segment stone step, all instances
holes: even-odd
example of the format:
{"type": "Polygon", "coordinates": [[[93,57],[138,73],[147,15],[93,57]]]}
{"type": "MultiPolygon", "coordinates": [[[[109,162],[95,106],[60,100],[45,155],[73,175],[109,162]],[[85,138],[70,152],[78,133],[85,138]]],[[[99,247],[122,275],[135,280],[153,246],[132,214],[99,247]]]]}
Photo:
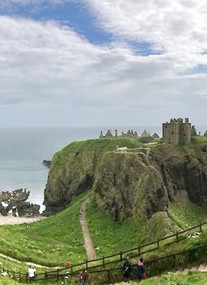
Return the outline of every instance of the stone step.
{"type": "Polygon", "coordinates": [[[189,271],[198,271],[198,266],[194,266],[190,268],[189,271]]]}
{"type": "Polygon", "coordinates": [[[198,267],[198,271],[205,272],[207,271],[207,266],[202,264],[198,267]]]}

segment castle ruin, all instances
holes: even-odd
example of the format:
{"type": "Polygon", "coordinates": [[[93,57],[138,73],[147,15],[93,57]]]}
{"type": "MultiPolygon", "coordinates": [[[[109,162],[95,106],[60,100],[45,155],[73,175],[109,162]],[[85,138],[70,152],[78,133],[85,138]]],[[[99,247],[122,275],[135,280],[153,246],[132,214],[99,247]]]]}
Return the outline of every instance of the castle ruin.
{"type": "Polygon", "coordinates": [[[188,117],[187,119],[186,117],[184,122],[182,118],[178,118],[180,119],[171,119],[170,122],[163,123],[162,125],[163,143],[173,144],[176,145],[180,143],[184,143],[186,144],[190,143],[191,139],[191,122],[190,124],[188,117]]]}

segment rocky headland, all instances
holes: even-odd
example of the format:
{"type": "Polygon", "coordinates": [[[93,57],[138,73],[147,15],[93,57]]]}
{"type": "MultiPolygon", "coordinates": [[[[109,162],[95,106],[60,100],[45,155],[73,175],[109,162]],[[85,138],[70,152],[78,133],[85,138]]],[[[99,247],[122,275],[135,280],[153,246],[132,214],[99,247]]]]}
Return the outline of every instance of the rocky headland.
{"type": "Polygon", "coordinates": [[[170,226],[168,214],[168,205],[182,199],[203,207],[207,204],[207,143],[202,141],[194,144],[176,146],[160,143],[153,145],[146,145],[149,150],[143,152],[144,144],[140,148],[140,144],[137,140],[117,139],[101,139],[99,140],[91,140],[83,142],[75,142],[69,145],[59,152],[55,154],[51,163],[46,188],[44,194],[45,215],[50,215],[60,211],[67,207],[70,203],[73,197],[89,190],[93,190],[95,200],[98,207],[107,215],[111,215],[115,221],[121,222],[131,217],[135,217],[139,220],[147,220],[154,224],[158,216],[162,218],[170,226]]]}

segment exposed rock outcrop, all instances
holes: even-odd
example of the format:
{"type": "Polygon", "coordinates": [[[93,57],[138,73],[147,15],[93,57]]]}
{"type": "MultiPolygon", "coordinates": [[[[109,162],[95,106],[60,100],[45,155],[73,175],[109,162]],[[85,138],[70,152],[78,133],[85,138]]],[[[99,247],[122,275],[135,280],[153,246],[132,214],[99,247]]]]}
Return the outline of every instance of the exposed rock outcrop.
{"type": "Polygon", "coordinates": [[[12,212],[13,216],[28,216],[33,217],[39,215],[40,206],[36,204],[33,204],[29,202],[26,202],[30,194],[30,192],[25,189],[21,188],[10,192],[8,191],[0,191],[0,214],[6,216],[7,216],[10,211],[12,212]]]}
{"type": "Polygon", "coordinates": [[[145,216],[149,218],[156,212],[166,210],[168,202],[167,195],[164,185],[157,169],[150,165],[146,157],[142,155],[132,153],[112,154],[108,153],[103,159],[99,168],[95,185],[96,193],[96,201],[100,208],[107,214],[111,214],[116,221],[122,221],[136,213],[140,216],[145,216]]]}
{"type": "Polygon", "coordinates": [[[51,162],[50,160],[43,160],[42,164],[43,162],[43,166],[44,165],[48,168],[50,168],[51,162]]]}

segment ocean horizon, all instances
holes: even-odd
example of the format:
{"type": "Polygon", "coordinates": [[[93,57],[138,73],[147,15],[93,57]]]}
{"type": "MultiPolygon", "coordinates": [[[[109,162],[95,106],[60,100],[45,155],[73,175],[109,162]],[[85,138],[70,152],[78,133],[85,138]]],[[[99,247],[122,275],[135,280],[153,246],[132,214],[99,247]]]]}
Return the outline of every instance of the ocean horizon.
{"type": "MultiPolygon", "coordinates": [[[[125,126],[116,128],[106,127],[72,127],[38,128],[0,128],[0,162],[0,191],[11,191],[22,188],[26,188],[30,193],[29,201],[41,205],[44,200],[44,190],[46,186],[49,169],[42,164],[43,160],[52,160],[53,155],[67,145],[74,141],[99,138],[100,132],[106,133],[108,129],[117,129],[119,134],[128,130],[138,131],[137,132],[140,136],[145,129],[151,134],[156,133],[161,137],[161,126],[145,126],[129,127],[125,126]]],[[[203,132],[207,130],[203,127],[196,130],[203,132]]]]}

